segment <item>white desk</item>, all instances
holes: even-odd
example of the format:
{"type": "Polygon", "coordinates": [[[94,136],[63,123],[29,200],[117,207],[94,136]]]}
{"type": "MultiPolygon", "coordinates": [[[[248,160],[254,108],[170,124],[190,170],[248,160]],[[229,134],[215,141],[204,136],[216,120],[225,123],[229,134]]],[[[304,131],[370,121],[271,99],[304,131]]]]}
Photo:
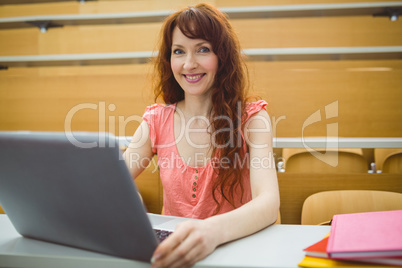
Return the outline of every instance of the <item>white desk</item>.
{"type": "MultiPolygon", "coordinates": [[[[276,225],[275,225],[248,237],[227,244],[217,248],[215,252],[197,264],[195,267],[295,267],[304,257],[303,249],[323,238],[330,230],[329,226],[276,225]]],[[[0,267],[16,267],[45,268],[49,267],[62,268],[80,268],[103,267],[108,268],[149,267],[149,264],[109,256],[92,252],[21,237],[16,231],[6,215],[0,215],[0,267]]],[[[158,225],[158,221],[168,216],[149,214],[151,221],[156,228],[163,225],[158,225]]],[[[178,219],[174,224],[182,220],[178,219]]]]}

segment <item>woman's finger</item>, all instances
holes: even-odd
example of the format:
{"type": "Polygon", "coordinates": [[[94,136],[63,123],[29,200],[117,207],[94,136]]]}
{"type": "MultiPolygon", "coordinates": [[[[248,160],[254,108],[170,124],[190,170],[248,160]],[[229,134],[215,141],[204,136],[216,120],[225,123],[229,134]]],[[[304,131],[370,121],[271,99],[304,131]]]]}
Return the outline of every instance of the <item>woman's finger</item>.
{"type": "Polygon", "coordinates": [[[152,260],[151,258],[151,263],[158,264],[162,263],[162,261],[161,260],[165,258],[171,254],[174,250],[177,247],[185,240],[188,235],[189,235],[190,231],[188,228],[182,228],[178,225],[177,229],[166,239],[160,244],[158,246],[153,255],[152,260]]]}
{"type": "Polygon", "coordinates": [[[164,258],[158,263],[159,266],[164,267],[190,267],[195,264],[198,260],[202,259],[213,251],[215,247],[212,243],[207,243],[208,235],[203,231],[202,224],[196,224],[192,223],[180,230],[188,234],[184,240],[172,251],[164,258]]]}
{"type": "Polygon", "coordinates": [[[192,234],[189,234],[183,242],[181,243],[176,247],[167,255],[162,259],[161,260],[160,265],[161,263],[163,267],[175,267],[177,263],[189,263],[191,259],[189,258],[195,253],[191,254],[189,253],[193,251],[193,250],[197,250],[198,246],[197,245],[197,241],[194,239],[192,234]]]}

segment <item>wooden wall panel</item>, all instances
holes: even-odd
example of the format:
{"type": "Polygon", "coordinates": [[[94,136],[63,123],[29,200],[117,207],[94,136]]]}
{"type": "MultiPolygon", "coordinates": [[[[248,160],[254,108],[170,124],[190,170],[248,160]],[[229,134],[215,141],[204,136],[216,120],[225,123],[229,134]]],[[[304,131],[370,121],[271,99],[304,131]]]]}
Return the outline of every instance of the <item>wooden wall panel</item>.
{"type": "Polygon", "coordinates": [[[84,3],[75,2],[43,3],[16,5],[0,5],[0,17],[32,16],[37,15],[83,14],[114,13],[135,12],[155,10],[175,10],[183,7],[184,6],[193,5],[200,2],[207,2],[215,4],[215,1],[211,0],[207,1],[193,0],[171,0],[167,1],[163,0],[104,0],[99,0],[97,1],[91,1],[84,3]]]}
{"type": "MultiPolygon", "coordinates": [[[[326,126],[330,123],[338,123],[339,136],[350,137],[402,137],[402,108],[402,60],[379,61],[279,62],[249,62],[250,76],[255,89],[249,93],[257,95],[269,102],[268,110],[274,127],[274,135],[278,137],[327,136],[326,126]],[[338,117],[325,120],[324,107],[338,100],[338,117]],[[317,110],[321,111],[322,120],[303,129],[303,123],[317,110]]],[[[116,122],[115,131],[118,131],[118,116],[130,117],[134,115],[141,116],[146,106],[153,102],[149,73],[150,65],[123,65],[115,66],[64,67],[46,68],[17,68],[0,72],[0,130],[30,129],[35,130],[63,130],[65,119],[71,109],[80,104],[87,103],[105,105],[105,122],[101,122],[109,130],[109,118],[113,117],[116,122]],[[107,108],[110,104],[117,106],[113,112],[107,108]]],[[[81,109],[73,118],[73,130],[84,130],[99,131],[99,110],[81,109]]],[[[129,122],[124,135],[132,135],[135,128],[134,122],[129,122]]]]}
{"type": "Polygon", "coordinates": [[[138,24],[128,24],[118,25],[65,27],[64,29],[58,29],[50,30],[45,34],[39,34],[38,41],[38,46],[39,54],[53,54],[98,53],[120,52],[143,51],[150,51],[154,50],[158,35],[161,27],[161,23],[140,23],[138,24]]]}
{"type": "Polygon", "coordinates": [[[51,15],[74,14],[78,14],[80,5],[78,2],[59,2],[57,3],[46,3],[30,4],[8,5],[0,5],[0,17],[5,17],[3,18],[10,17],[28,16],[45,15],[51,15]]]}
{"type": "Polygon", "coordinates": [[[233,26],[237,32],[243,48],[270,48],[293,47],[324,47],[387,46],[398,46],[402,44],[402,20],[393,22],[386,18],[376,18],[368,16],[363,16],[359,17],[330,17],[296,18],[264,19],[241,19],[231,20],[233,26]]]}
{"type": "MultiPolygon", "coordinates": [[[[344,17],[336,18],[305,18],[283,19],[242,19],[232,20],[232,24],[237,32],[243,48],[266,48],[299,47],[388,46],[397,46],[402,44],[402,20],[392,22],[385,18],[359,17],[344,17]]],[[[5,41],[0,43],[0,56],[48,54],[102,53],[115,52],[146,51],[156,50],[156,43],[160,29],[162,23],[140,23],[138,24],[108,25],[86,26],[69,26],[51,29],[47,33],[42,33],[37,29],[0,30],[0,39],[5,41]]]]}
{"type": "Polygon", "coordinates": [[[255,89],[254,93],[260,96],[269,102],[268,110],[273,120],[275,136],[280,137],[299,137],[303,135],[308,136],[326,136],[326,126],[330,123],[338,123],[339,136],[350,137],[398,137],[402,136],[402,77],[402,61],[398,60],[391,61],[360,61],[284,62],[258,62],[250,63],[250,72],[255,89]],[[326,120],[324,110],[325,106],[338,100],[338,117],[326,120]],[[316,110],[320,110],[323,120],[305,128],[303,134],[303,124],[316,110]]]}
{"type": "Polygon", "coordinates": [[[146,106],[153,102],[147,75],[147,65],[128,65],[124,66],[116,66],[40,68],[21,68],[0,73],[0,113],[0,130],[30,130],[63,131],[66,117],[71,115],[72,130],[95,131],[100,131],[99,126],[104,127],[108,132],[110,119],[115,121],[115,133],[121,135],[132,135],[138,124],[134,121],[119,125],[119,116],[127,122],[130,116],[141,116],[146,106]],[[118,133],[120,127],[126,125],[124,133],[118,133]],[[110,109],[108,105],[115,105],[114,109],[110,109]],[[75,107],[78,111],[73,114],[75,107]]]}
{"type": "Polygon", "coordinates": [[[80,5],[80,13],[99,13],[122,12],[135,12],[139,11],[160,10],[176,10],[186,6],[193,5],[202,2],[208,2],[214,5],[216,1],[212,0],[205,0],[207,1],[199,0],[171,0],[167,1],[163,0],[138,0],[130,1],[124,0],[122,1],[100,1],[97,3],[92,3],[90,2],[85,5],[80,5]]]}
{"type": "Polygon", "coordinates": [[[35,28],[25,28],[27,29],[11,30],[0,30],[0,56],[12,56],[35,55],[39,54],[38,42],[39,44],[39,30],[35,28]]]}
{"type": "Polygon", "coordinates": [[[155,49],[156,41],[161,27],[161,23],[141,23],[137,24],[109,25],[98,26],[69,26],[51,29],[44,33],[35,28],[11,30],[0,30],[0,39],[5,41],[0,43],[0,56],[42,55],[63,54],[98,53],[145,51],[151,51],[155,49]]]}
{"type": "MultiPolygon", "coordinates": [[[[289,5],[312,4],[333,4],[338,3],[336,4],[348,3],[371,2],[380,2],[377,0],[250,0],[244,1],[222,0],[216,0],[216,5],[220,7],[227,6],[244,6],[248,5],[253,6],[276,5],[289,5]]],[[[399,1],[397,0],[392,0],[389,2],[395,1],[399,1]]]]}
{"type": "MultiPolygon", "coordinates": [[[[106,13],[130,12],[156,10],[175,10],[184,6],[193,5],[199,2],[208,2],[220,7],[245,6],[281,5],[317,4],[347,3],[370,2],[380,2],[377,0],[253,0],[243,1],[221,0],[171,0],[167,1],[163,0],[99,0],[97,1],[92,1],[82,4],[78,2],[40,3],[34,4],[12,5],[0,5],[0,17],[26,16],[43,15],[66,14],[83,14],[106,13]]],[[[399,1],[397,0],[386,0],[389,1],[399,1]]]]}

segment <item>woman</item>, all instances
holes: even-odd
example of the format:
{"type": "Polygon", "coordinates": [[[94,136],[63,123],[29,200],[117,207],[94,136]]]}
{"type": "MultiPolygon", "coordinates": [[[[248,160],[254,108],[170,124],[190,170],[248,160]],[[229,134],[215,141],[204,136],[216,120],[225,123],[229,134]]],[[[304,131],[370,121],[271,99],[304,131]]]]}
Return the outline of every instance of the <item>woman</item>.
{"type": "Polygon", "coordinates": [[[254,233],[274,223],[278,215],[279,203],[279,194],[272,150],[272,139],[269,116],[265,110],[266,103],[262,101],[250,103],[246,102],[247,70],[241,54],[239,42],[230,24],[224,15],[214,7],[208,4],[200,4],[178,11],[167,18],[162,28],[159,52],[155,60],[155,86],[156,100],[161,97],[165,104],[156,104],[147,108],[143,116],[144,120],[136,131],[130,144],[125,153],[125,160],[134,178],[140,174],[154,154],[158,154],[158,163],[164,191],[164,214],[192,218],[205,219],[201,221],[187,221],[177,226],[175,232],[160,244],[155,251],[152,260],[153,267],[188,267],[210,254],[219,245],[254,233]]]}

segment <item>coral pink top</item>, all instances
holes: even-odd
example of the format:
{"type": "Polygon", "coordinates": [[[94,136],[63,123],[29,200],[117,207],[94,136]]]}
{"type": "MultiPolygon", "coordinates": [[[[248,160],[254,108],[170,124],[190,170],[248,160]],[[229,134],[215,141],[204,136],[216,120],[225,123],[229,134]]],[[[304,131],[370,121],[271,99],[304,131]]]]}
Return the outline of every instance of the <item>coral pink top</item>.
{"type": "MultiPolygon", "coordinates": [[[[163,189],[164,205],[164,214],[169,215],[192,218],[204,219],[214,215],[217,205],[213,199],[212,190],[213,182],[217,175],[211,162],[201,167],[193,167],[186,164],[179,154],[175,141],[174,130],[174,116],[176,105],[165,105],[155,104],[146,108],[143,118],[148,124],[150,130],[149,135],[153,146],[152,151],[158,155],[158,162],[163,189]]],[[[236,208],[252,200],[250,181],[249,165],[246,164],[243,178],[244,194],[241,201],[241,192],[238,186],[234,195],[236,208]]],[[[243,123],[262,109],[266,109],[267,102],[261,100],[253,103],[247,103],[246,110],[246,115],[243,119],[243,123]]],[[[220,202],[221,206],[218,214],[224,213],[235,209],[232,205],[224,199],[220,193],[215,193],[216,198],[220,202]]],[[[244,145],[243,150],[247,151],[246,145],[244,145]]]]}

